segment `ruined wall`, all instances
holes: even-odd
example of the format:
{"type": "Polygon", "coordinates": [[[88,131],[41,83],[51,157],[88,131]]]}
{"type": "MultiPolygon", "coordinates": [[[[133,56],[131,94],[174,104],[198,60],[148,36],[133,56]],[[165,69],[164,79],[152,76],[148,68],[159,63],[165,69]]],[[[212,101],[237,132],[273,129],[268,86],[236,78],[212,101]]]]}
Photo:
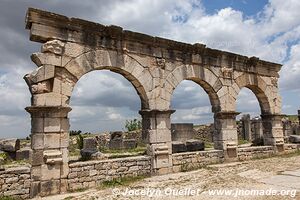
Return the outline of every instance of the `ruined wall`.
{"type": "Polygon", "coordinates": [[[29,198],[31,180],[30,171],[30,167],[18,167],[14,168],[9,168],[4,171],[0,171],[0,197],[3,196],[7,196],[14,197],[22,199],[26,199],[29,198]]]}
{"type": "Polygon", "coordinates": [[[140,156],[138,157],[131,157],[114,159],[98,161],[91,161],[79,162],[73,163],[69,165],[70,171],[68,178],[68,189],[70,191],[82,188],[91,188],[95,187],[105,181],[111,180],[116,178],[128,176],[141,176],[150,175],[151,171],[151,162],[150,157],[144,156],[140,156]]]}
{"type": "Polygon", "coordinates": [[[207,125],[201,125],[195,128],[195,138],[205,142],[213,142],[213,138],[214,128],[213,124],[209,124],[207,125]]]}
{"type": "Polygon", "coordinates": [[[172,159],[173,157],[173,172],[185,171],[188,170],[197,168],[202,167],[206,165],[217,163],[220,163],[224,161],[224,152],[221,150],[212,150],[208,151],[188,152],[173,154],[172,159]]]}
{"type": "Polygon", "coordinates": [[[285,153],[292,153],[298,151],[300,151],[300,144],[286,144],[285,143],[284,148],[285,153]]]}
{"type": "Polygon", "coordinates": [[[276,153],[276,148],[272,146],[254,146],[252,147],[238,148],[238,159],[241,160],[249,160],[255,158],[259,158],[270,157],[276,153]]]}

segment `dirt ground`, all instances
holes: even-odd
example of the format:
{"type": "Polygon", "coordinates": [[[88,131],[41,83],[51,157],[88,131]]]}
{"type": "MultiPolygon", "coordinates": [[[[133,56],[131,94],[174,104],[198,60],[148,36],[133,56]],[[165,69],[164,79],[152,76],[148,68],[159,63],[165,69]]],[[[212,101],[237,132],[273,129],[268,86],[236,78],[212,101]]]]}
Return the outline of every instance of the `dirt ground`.
{"type": "Polygon", "coordinates": [[[105,200],[120,199],[131,199],[135,200],[142,199],[173,199],[207,199],[211,200],[224,199],[249,199],[253,200],[268,199],[276,200],[289,199],[300,199],[300,155],[289,157],[275,157],[266,159],[254,160],[243,162],[228,163],[213,165],[194,171],[151,177],[133,183],[129,186],[103,189],[95,189],[82,192],[59,195],[43,198],[48,200],[67,199],[73,199],[77,200],[82,199],[101,199],[105,200]],[[270,195],[271,192],[278,193],[275,195],[270,195]],[[281,195],[280,192],[282,192],[289,195],[281,195]],[[224,194],[222,190],[226,190],[226,195],[224,194]],[[213,194],[213,192],[219,192],[219,194],[213,194]],[[262,195],[266,193],[269,195],[262,195]],[[248,194],[252,192],[252,195],[248,194]]]}

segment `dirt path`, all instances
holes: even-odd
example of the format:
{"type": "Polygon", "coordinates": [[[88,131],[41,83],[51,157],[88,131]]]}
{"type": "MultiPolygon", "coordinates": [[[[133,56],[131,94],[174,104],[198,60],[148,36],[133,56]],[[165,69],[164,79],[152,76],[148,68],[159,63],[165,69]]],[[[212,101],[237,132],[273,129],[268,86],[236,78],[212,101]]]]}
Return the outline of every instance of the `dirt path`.
{"type": "Polygon", "coordinates": [[[251,199],[255,200],[266,199],[278,200],[287,199],[300,199],[300,156],[292,157],[277,157],[259,160],[255,160],[244,162],[229,163],[213,165],[194,171],[166,175],[147,178],[134,183],[129,186],[125,187],[110,188],[101,190],[90,190],[83,192],[60,195],[44,198],[49,200],[56,199],[101,199],[105,200],[116,199],[168,199],[207,199],[211,200],[224,199],[251,199]],[[289,195],[276,195],[260,196],[265,192],[269,193],[276,190],[278,192],[282,191],[286,193],[289,192],[289,195]],[[211,190],[222,190],[226,189],[227,195],[221,195],[221,193],[213,195],[209,193],[216,192],[211,190]],[[249,195],[250,192],[256,192],[256,195],[249,195]],[[293,197],[296,191],[298,193],[293,197]]]}

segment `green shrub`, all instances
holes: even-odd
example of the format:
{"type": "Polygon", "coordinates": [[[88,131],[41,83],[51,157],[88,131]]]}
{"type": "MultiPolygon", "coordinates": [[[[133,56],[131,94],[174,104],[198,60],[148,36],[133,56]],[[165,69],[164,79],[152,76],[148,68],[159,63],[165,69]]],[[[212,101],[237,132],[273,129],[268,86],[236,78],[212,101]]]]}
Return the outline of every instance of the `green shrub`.
{"type": "Polygon", "coordinates": [[[79,135],[77,135],[76,139],[77,141],[78,149],[82,149],[83,147],[83,137],[80,133],[79,135]]]}
{"type": "Polygon", "coordinates": [[[138,130],[142,128],[142,125],[141,120],[135,119],[131,120],[126,120],[125,124],[125,128],[129,131],[133,131],[138,130]]]}
{"type": "Polygon", "coordinates": [[[80,135],[82,132],[81,130],[70,130],[70,136],[80,135]]]}

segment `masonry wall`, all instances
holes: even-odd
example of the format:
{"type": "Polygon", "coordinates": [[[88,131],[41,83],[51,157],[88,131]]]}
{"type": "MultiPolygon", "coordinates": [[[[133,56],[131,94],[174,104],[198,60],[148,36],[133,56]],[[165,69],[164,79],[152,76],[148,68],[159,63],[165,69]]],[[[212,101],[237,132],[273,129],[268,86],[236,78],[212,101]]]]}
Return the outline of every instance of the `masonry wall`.
{"type": "MultiPolygon", "coordinates": [[[[135,157],[131,157],[105,160],[88,161],[71,163],[69,164],[70,172],[67,179],[64,180],[68,186],[68,191],[85,188],[93,188],[99,185],[104,181],[106,181],[121,177],[136,176],[146,176],[151,174],[151,157],[147,156],[139,156],[135,157]]],[[[0,172],[0,196],[11,196],[23,199],[29,198],[31,181],[30,167],[18,167],[16,168],[10,168],[0,172]]],[[[211,164],[220,163],[224,162],[224,152],[221,150],[211,150],[209,151],[204,151],[177,153],[172,155],[173,168],[173,172],[185,171],[205,166],[211,164]]],[[[275,147],[269,146],[258,146],[254,147],[238,148],[238,160],[247,160],[255,158],[268,157],[277,154],[275,147]]],[[[284,153],[292,153],[300,150],[300,144],[284,144],[284,153]]]]}
{"type": "Polygon", "coordinates": [[[121,177],[136,176],[141,176],[150,175],[151,171],[151,158],[147,156],[140,156],[136,157],[131,157],[114,159],[97,161],[91,161],[79,162],[73,163],[69,165],[70,169],[70,174],[69,172],[67,183],[68,181],[68,190],[75,190],[83,188],[91,188],[95,187],[99,185],[104,181],[106,181],[121,177]]]}
{"type": "Polygon", "coordinates": [[[31,181],[30,171],[30,167],[18,167],[16,168],[9,168],[4,171],[0,171],[0,197],[3,196],[7,196],[16,197],[21,199],[25,199],[29,198],[30,187],[31,181]]]}
{"type": "Polygon", "coordinates": [[[254,146],[252,147],[238,148],[238,159],[241,160],[249,160],[255,158],[257,158],[270,157],[276,153],[276,147],[270,146],[254,146]]]}
{"type": "Polygon", "coordinates": [[[172,155],[173,167],[173,172],[177,172],[184,171],[197,168],[200,167],[210,164],[220,163],[224,161],[224,154],[222,150],[212,150],[208,151],[188,152],[181,153],[177,153],[172,155]]]}
{"type": "Polygon", "coordinates": [[[284,147],[284,152],[287,153],[292,153],[298,151],[300,151],[300,144],[285,144],[284,147]]]}

